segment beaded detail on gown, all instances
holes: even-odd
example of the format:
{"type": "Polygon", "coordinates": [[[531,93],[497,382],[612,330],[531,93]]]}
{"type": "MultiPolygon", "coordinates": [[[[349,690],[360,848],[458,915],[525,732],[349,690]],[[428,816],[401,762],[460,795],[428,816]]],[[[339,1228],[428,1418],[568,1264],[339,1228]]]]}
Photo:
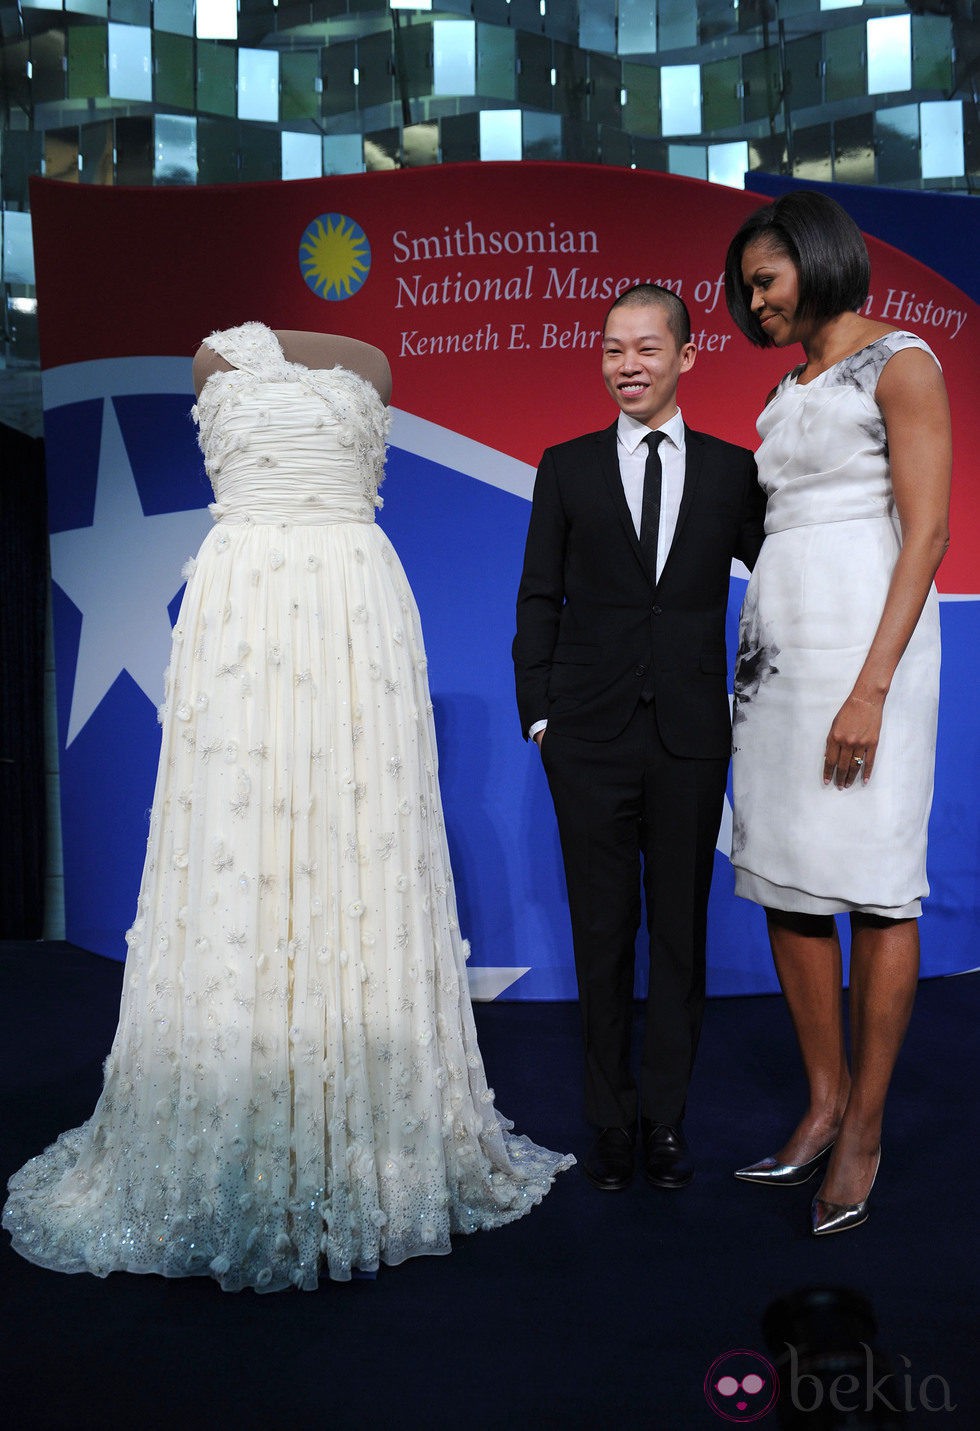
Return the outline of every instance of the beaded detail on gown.
{"type": "Polygon", "coordinates": [[[129,934],[120,1019],[95,1114],[13,1175],[3,1219],[20,1254],[47,1268],[104,1275],[114,1270],[215,1277],[224,1289],[315,1288],[321,1272],[339,1280],[417,1255],[450,1252],[450,1234],[495,1227],[528,1213],[572,1159],[534,1145],[496,1112],[476,1041],[440,801],[432,712],[418,611],[401,564],[373,517],[384,460],[386,413],[374,387],[347,370],[312,371],[287,362],[271,329],[250,323],[207,340],[235,369],[210,376],[196,408],[216,523],[188,568],[162,710],[162,747],[136,918],[129,934]]]}
{"type": "Polygon", "coordinates": [[[912,347],[932,351],[913,334],[898,332],[885,335],[803,385],[787,374],[759,419],[758,477],[767,495],[766,538],[747,589],[741,615],[733,729],[733,861],[737,893],[771,908],[815,914],[858,910],[893,918],[916,917],[928,888],[926,869],[927,828],[933,789],[940,651],[938,600],[933,588],[888,692],[872,779],[843,792],[822,783],[824,751],[830,727],[861,669],[877,627],[902,543],[891,483],[885,425],[874,395],[882,369],[895,353],[912,347]]]}

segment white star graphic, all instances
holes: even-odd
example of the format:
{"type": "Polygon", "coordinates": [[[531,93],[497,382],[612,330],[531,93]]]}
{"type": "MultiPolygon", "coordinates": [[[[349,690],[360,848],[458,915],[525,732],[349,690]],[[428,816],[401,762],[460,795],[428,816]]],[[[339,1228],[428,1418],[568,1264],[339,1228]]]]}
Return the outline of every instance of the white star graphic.
{"type": "Polygon", "coordinates": [[[112,401],[105,398],[93,525],[50,536],[53,579],[83,615],[66,747],[73,742],[122,671],[127,671],[155,706],[162,697],[162,674],[170,655],[171,629],[167,606],[182,584],[181,568],[187,556],[196,551],[212,522],[206,509],[145,516],[112,401]]]}

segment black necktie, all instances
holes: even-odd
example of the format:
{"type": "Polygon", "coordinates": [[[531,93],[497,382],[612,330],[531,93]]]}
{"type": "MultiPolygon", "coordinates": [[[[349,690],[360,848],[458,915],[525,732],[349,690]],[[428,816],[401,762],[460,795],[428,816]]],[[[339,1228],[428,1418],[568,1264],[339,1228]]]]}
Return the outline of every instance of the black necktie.
{"type": "Polygon", "coordinates": [[[654,431],[643,437],[648,449],[645,467],[639,539],[641,549],[653,581],[657,580],[657,558],[662,486],[662,466],[658,448],[666,434],[661,431],[654,431]]]}

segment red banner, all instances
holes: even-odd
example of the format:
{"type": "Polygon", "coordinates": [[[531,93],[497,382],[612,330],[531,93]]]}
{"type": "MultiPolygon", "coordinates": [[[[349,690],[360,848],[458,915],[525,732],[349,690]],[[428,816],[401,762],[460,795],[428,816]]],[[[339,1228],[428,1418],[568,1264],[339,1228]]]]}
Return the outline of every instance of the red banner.
{"type": "MultiPolygon", "coordinates": [[[[621,288],[638,281],[662,282],[681,294],[691,311],[698,361],[679,394],[689,424],[755,447],[754,421],[767,391],[798,354],[754,350],[734,327],[725,307],[721,275],[727,242],[745,215],[761,201],[751,194],[663,174],[600,167],[526,163],[455,165],[279,184],[177,189],[110,189],[37,181],[33,193],[44,368],[105,357],[191,354],[207,332],[256,318],[276,327],[348,333],[383,347],[392,359],[395,407],[534,465],[544,446],[607,423],[614,415],[598,375],[598,337],[605,311],[621,288]],[[73,322],[48,323],[47,314],[68,312],[73,322]]],[[[944,368],[953,410],[956,459],[952,547],[939,575],[945,592],[980,592],[976,535],[980,528],[974,412],[980,341],[976,304],[938,274],[878,240],[868,239],[874,269],[869,316],[916,332],[931,344],[944,368]]]]}

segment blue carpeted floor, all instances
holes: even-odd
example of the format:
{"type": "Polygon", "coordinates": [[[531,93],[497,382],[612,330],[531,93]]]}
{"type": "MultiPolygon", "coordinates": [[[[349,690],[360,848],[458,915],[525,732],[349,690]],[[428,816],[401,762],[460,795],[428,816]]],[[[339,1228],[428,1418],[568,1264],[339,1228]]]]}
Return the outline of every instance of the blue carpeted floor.
{"type": "MultiPolygon", "coordinates": [[[[711,1001],[686,1123],[699,1174],[685,1192],[656,1192],[639,1180],[625,1194],[598,1194],[574,1168],[530,1217],[497,1232],[458,1240],[451,1258],[416,1260],[368,1281],[322,1286],[318,1294],[223,1295],[209,1279],[175,1282],[116,1274],[107,1280],[42,1272],[0,1245],[0,1414],[11,1431],[232,1428],[373,1428],[484,1431],[551,1427],[670,1431],[726,1425],[705,1399],[703,1379],[714,1360],[736,1347],[766,1353],[760,1318],[774,1297],[817,1284],[854,1288],[870,1299],[878,1319],[877,1343],[897,1366],[910,1412],[887,1425],[980,1427],[980,1360],[976,1353],[977,1041],[980,974],[924,983],[892,1092],[882,1165],[869,1223],[854,1233],[817,1242],[806,1230],[811,1186],[773,1191],[737,1184],[731,1170],[774,1149],[799,1112],[802,1086],[791,1029],[780,998],[711,1001]]],[[[115,1021],[122,968],[65,944],[0,944],[0,1173],[3,1177],[92,1110],[115,1021]]],[[[578,1010],[571,1004],[478,1005],[481,1044],[498,1105],[525,1132],[553,1147],[583,1152],[590,1137],[579,1117],[578,1010]]],[[[808,1412],[785,1425],[884,1425],[864,1419],[824,1423],[808,1412]]],[[[779,1407],[753,1423],[767,1429],[781,1425],[779,1407]]]]}

